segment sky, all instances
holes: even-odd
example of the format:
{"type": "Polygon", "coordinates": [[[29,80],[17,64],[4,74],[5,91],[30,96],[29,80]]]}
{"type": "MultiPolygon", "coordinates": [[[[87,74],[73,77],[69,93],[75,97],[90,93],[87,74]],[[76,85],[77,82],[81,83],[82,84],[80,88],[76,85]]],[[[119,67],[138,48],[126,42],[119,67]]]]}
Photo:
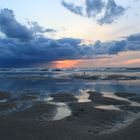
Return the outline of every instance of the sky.
{"type": "Polygon", "coordinates": [[[140,67],[140,8],[140,0],[50,0],[20,0],[0,0],[0,67],[41,67],[64,68],[79,68],[110,67],[140,67]]]}

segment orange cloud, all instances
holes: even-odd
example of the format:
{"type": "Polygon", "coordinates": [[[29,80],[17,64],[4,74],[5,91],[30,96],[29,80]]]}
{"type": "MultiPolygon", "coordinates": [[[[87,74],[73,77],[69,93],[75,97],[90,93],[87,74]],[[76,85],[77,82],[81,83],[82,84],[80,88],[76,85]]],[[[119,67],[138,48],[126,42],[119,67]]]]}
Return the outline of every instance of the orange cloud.
{"type": "Polygon", "coordinates": [[[60,61],[55,61],[53,62],[53,66],[56,68],[73,68],[74,67],[82,61],[83,60],[62,60],[60,61]]]}
{"type": "Polygon", "coordinates": [[[129,60],[128,60],[124,62],[125,65],[136,64],[136,63],[140,63],[140,58],[135,59],[129,60]]]}

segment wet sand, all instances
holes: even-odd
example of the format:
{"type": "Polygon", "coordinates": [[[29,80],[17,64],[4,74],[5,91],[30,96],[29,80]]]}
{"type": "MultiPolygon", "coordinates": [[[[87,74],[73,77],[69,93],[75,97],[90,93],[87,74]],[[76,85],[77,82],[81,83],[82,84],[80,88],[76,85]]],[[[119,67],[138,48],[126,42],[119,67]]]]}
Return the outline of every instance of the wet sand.
{"type": "MultiPolygon", "coordinates": [[[[140,108],[139,106],[131,106],[130,102],[125,101],[112,98],[104,97],[103,98],[102,93],[98,93],[93,91],[86,91],[89,95],[89,102],[79,102],[73,95],[68,93],[54,94],[50,100],[46,101],[38,101],[34,102],[30,108],[16,112],[0,115],[0,139],[3,140],[119,140],[140,140],[140,120],[139,116],[140,108]],[[54,120],[54,118],[58,112],[58,107],[62,107],[62,109],[66,107],[71,110],[71,114],[70,114],[65,117],[60,119],[54,120]],[[101,105],[108,106],[110,105],[118,107],[118,110],[113,109],[96,108],[101,105]]],[[[123,95],[119,93],[115,93],[118,97],[122,95],[125,99],[133,98],[137,95],[131,94],[130,93],[123,95]]],[[[26,96],[25,100],[30,100],[35,99],[34,95],[32,99],[29,95],[29,98],[26,96]]],[[[11,108],[11,106],[6,102],[3,104],[7,104],[7,107],[11,108]]],[[[0,102],[0,108],[5,109],[2,104],[0,102]]]]}
{"type": "Polygon", "coordinates": [[[6,99],[10,98],[10,94],[5,92],[0,92],[0,100],[8,100],[6,99]]]}

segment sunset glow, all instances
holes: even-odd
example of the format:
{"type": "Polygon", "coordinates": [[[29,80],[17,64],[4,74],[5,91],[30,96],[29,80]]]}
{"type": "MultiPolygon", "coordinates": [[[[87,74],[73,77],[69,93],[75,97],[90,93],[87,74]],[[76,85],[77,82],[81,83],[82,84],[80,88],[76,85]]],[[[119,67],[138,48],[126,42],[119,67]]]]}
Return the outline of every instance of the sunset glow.
{"type": "Polygon", "coordinates": [[[140,58],[136,59],[134,59],[125,61],[124,64],[128,65],[131,64],[140,63],[140,58]]]}
{"type": "Polygon", "coordinates": [[[63,60],[61,61],[55,61],[53,62],[53,66],[56,68],[73,68],[74,67],[82,61],[83,60],[63,60]]]}

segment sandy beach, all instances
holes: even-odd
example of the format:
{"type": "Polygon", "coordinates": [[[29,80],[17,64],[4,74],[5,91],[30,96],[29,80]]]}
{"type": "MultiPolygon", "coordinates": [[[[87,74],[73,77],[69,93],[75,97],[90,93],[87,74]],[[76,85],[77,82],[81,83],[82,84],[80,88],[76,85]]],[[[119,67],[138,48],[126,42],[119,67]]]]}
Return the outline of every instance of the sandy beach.
{"type": "Polygon", "coordinates": [[[30,70],[18,69],[14,73],[12,68],[12,71],[2,71],[0,77],[0,139],[3,140],[64,140],[127,140],[139,140],[140,136],[139,132],[140,128],[140,94],[139,96],[140,86],[139,73],[134,73],[130,72],[121,74],[116,72],[112,73],[102,72],[89,72],[83,73],[83,71],[61,71],[42,71],[42,69],[30,70]]]}
{"type": "MultiPolygon", "coordinates": [[[[112,98],[107,97],[103,97],[102,93],[91,91],[87,91],[89,102],[78,102],[78,98],[76,98],[72,95],[68,93],[55,94],[51,96],[49,101],[38,101],[34,102],[33,106],[27,109],[21,111],[0,115],[0,138],[3,140],[8,140],[12,139],[17,140],[57,140],[55,139],[62,140],[93,140],[91,139],[98,140],[125,140],[123,139],[130,140],[139,140],[140,134],[139,135],[140,125],[140,117],[139,119],[140,106],[131,106],[132,103],[130,99],[134,100],[135,94],[125,93],[123,95],[119,93],[115,93],[114,95],[125,100],[120,100],[112,98]],[[59,111],[58,109],[64,108],[67,105],[71,111],[69,115],[62,118],[56,115],[59,111]],[[105,105],[109,109],[104,109],[105,105]],[[114,106],[114,108],[109,108],[109,106],[114,106]],[[53,120],[57,116],[57,120],[53,120]]],[[[10,106],[8,103],[0,103],[0,109],[4,110],[8,108],[12,108],[13,107],[12,103],[10,106]]],[[[8,98],[8,94],[4,97],[2,92],[0,95],[2,99],[8,98]]],[[[29,100],[34,100],[34,99],[29,96],[29,100]]],[[[67,113],[66,111],[62,113],[67,113]]],[[[26,100],[28,99],[26,96],[26,100]]]]}

